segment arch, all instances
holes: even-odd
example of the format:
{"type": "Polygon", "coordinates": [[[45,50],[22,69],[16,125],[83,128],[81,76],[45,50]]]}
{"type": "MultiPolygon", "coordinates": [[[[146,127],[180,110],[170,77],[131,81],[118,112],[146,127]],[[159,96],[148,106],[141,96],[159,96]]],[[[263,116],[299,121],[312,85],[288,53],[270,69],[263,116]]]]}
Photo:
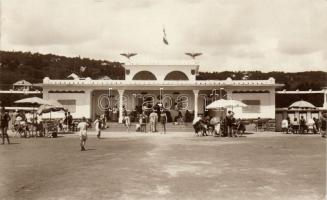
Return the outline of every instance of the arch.
{"type": "Polygon", "coordinates": [[[138,72],[134,75],[133,80],[157,80],[156,76],[151,72],[147,71],[140,71],[138,72]]]}
{"type": "Polygon", "coordinates": [[[187,76],[184,72],[178,71],[171,71],[173,72],[169,72],[165,77],[164,80],[189,80],[187,76]]]}

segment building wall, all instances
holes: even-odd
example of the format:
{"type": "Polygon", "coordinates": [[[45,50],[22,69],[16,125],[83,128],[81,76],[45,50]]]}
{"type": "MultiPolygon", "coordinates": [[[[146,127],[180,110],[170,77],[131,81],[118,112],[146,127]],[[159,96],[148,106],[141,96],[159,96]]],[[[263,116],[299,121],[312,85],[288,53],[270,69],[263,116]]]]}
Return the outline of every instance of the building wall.
{"type": "Polygon", "coordinates": [[[196,77],[194,73],[193,75],[191,72],[191,70],[195,70],[195,66],[184,66],[186,65],[180,66],[157,66],[145,65],[139,66],[135,65],[137,66],[125,66],[126,70],[129,70],[129,74],[126,74],[125,76],[125,80],[132,80],[135,74],[136,74],[141,71],[147,71],[151,72],[156,76],[157,80],[163,81],[167,74],[173,71],[180,71],[184,73],[188,78],[190,80],[191,80],[195,81],[196,77]]]}
{"type": "Polygon", "coordinates": [[[264,118],[270,118],[274,119],[275,117],[275,110],[274,93],[233,93],[232,95],[232,99],[239,100],[239,101],[248,100],[259,100],[260,104],[259,108],[260,112],[248,113],[243,112],[244,109],[240,107],[234,108],[233,109],[236,114],[236,117],[245,118],[259,118],[257,117],[264,118]]]}
{"type": "MultiPolygon", "coordinates": [[[[70,111],[73,117],[76,118],[83,118],[81,117],[91,118],[91,100],[90,91],[85,91],[85,93],[48,93],[44,95],[44,99],[50,99],[59,101],[62,100],[75,100],[76,104],[75,108],[75,112],[74,113],[71,109],[70,111]]],[[[63,113],[58,112],[56,113],[52,113],[51,116],[53,118],[61,118],[63,115],[63,113]]],[[[45,115],[46,118],[49,115],[45,115]]]]}
{"type": "MultiPolygon", "coordinates": [[[[152,104],[155,104],[160,102],[159,96],[161,92],[157,91],[145,91],[125,90],[123,96],[123,105],[126,107],[127,111],[131,111],[137,106],[142,106],[142,103],[147,100],[152,104]],[[148,99],[147,97],[153,97],[148,99]]],[[[92,117],[103,114],[103,113],[108,105],[112,108],[117,106],[119,109],[119,95],[116,89],[111,92],[110,104],[109,101],[109,92],[104,90],[96,90],[92,92],[92,117]]],[[[184,110],[194,111],[194,96],[193,91],[181,90],[179,91],[162,91],[163,100],[163,104],[168,108],[173,109],[175,101],[176,103],[178,98],[180,100],[178,104],[183,107],[183,111],[184,110]]]]}

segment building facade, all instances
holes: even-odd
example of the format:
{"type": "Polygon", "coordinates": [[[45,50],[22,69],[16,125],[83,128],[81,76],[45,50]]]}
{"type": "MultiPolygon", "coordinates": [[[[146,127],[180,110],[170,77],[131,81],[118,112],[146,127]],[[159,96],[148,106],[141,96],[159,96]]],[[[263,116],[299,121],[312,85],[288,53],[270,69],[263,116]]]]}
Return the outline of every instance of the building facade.
{"type": "Polygon", "coordinates": [[[120,111],[118,119],[122,122],[122,110],[132,111],[140,107],[147,109],[152,109],[156,104],[161,103],[168,110],[173,110],[177,109],[183,112],[190,111],[196,116],[199,114],[204,114],[206,110],[206,106],[212,102],[221,98],[240,100],[249,106],[232,108],[237,117],[245,119],[262,118],[275,119],[275,88],[283,85],[276,84],[274,77],[267,80],[232,80],[230,77],[225,80],[195,80],[198,73],[199,65],[130,65],[125,65],[125,80],[94,80],[90,78],[69,80],[53,80],[47,77],[43,78],[43,98],[57,100],[69,109],[75,119],[83,117],[94,119],[95,116],[103,113],[108,107],[115,108],[120,111]]]}

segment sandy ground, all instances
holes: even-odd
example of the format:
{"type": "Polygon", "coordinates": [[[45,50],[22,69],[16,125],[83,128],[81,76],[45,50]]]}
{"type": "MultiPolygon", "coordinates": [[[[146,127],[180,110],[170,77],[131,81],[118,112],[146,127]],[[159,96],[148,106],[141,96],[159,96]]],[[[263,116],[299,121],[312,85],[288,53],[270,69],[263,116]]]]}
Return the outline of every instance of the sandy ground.
{"type": "Polygon", "coordinates": [[[87,151],[81,152],[79,148],[79,139],[77,134],[69,135],[64,135],[58,138],[12,138],[13,145],[0,145],[0,199],[147,199],[264,199],[306,199],[311,200],[324,198],[326,189],[326,140],[318,136],[283,135],[279,133],[261,133],[251,134],[238,138],[195,137],[193,133],[170,133],[165,135],[157,133],[103,133],[103,139],[96,139],[95,132],[90,132],[87,144],[87,151]]]}

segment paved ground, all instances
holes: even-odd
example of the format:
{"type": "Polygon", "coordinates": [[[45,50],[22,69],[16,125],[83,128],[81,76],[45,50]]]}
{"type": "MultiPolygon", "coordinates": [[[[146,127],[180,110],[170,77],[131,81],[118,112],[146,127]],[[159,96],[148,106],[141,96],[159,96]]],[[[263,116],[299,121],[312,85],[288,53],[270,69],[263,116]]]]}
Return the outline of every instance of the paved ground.
{"type": "Polygon", "coordinates": [[[55,139],[47,138],[11,139],[16,144],[8,145],[0,145],[0,199],[152,199],[261,199],[306,199],[311,200],[324,198],[326,187],[326,141],[318,136],[287,136],[276,133],[258,133],[235,139],[228,138],[196,137],[191,133],[170,133],[166,135],[155,134],[125,133],[104,133],[104,139],[97,140],[92,132],[86,145],[89,151],[83,152],[79,151],[79,141],[77,135],[66,135],[55,139]]]}

